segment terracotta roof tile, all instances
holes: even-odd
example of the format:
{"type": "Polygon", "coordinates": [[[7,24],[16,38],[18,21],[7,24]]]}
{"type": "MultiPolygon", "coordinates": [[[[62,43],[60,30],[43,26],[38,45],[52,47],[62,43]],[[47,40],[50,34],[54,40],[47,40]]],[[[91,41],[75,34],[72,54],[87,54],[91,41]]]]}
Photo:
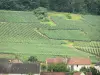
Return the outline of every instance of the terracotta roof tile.
{"type": "Polygon", "coordinates": [[[69,58],[67,64],[70,65],[90,65],[91,64],[91,60],[88,58],[69,58]]]}
{"type": "Polygon", "coordinates": [[[55,64],[60,63],[64,63],[64,58],[48,58],[46,61],[47,64],[55,64]]]}
{"type": "Polygon", "coordinates": [[[65,75],[65,73],[63,72],[41,72],[41,74],[39,75],[65,75]]]}

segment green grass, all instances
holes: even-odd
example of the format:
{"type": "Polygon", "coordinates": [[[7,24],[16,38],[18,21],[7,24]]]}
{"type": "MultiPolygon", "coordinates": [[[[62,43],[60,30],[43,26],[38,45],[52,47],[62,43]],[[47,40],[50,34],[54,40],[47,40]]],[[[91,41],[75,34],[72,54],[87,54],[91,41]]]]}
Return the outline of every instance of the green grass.
{"type": "Polygon", "coordinates": [[[28,12],[20,11],[22,12],[18,11],[5,11],[7,12],[3,11],[0,11],[0,21],[3,22],[38,22],[37,18],[33,15],[33,12],[28,12]]]}
{"type": "Polygon", "coordinates": [[[100,31],[100,20],[99,22],[100,16],[87,15],[83,15],[81,19],[77,20],[67,20],[62,16],[51,16],[51,19],[55,22],[56,26],[57,27],[53,27],[52,29],[65,30],[80,30],[84,32],[88,37],[89,39],[94,41],[95,39],[96,41],[100,40],[100,33],[99,35],[100,31]]]}
{"type": "Polygon", "coordinates": [[[89,40],[89,39],[84,32],[83,32],[79,30],[41,30],[41,32],[47,36],[52,39],[65,40],[89,40]]]}
{"type": "MultiPolygon", "coordinates": [[[[50,41],[52,40],[48,40],[48,42],[45,40],[44,41],[42,40],[39,41],[39,40],[36,41],[35,39],[35,42],[31,43],[6,43],[4,44],[8,46],[5,48],[5,46],[1,46],[0,48],[0,52],[11,53],[20,54],[24,55],[23,54],[36,56],[40,59],[38,60],[44,61],[45,59],[46,58],[50,56],[51,57],[60,55],[65,56],[66,55],[70,57],[76,57],[74,56],[79,57],[79,56],[82,57],[86,57],[91,55],[92,54],[85,53],[77,50],[73,48],[70,48],[66,46],[62,46],[60,42],[59,44],[59,40],[57,45],[57,41],[53,40],[52,39],[53,42],[50,41]],[[47,43],[44,42],[46,41],[47,43]]],[[[0,46],[2,44],[1,42],[0,46]]]]}
{"type": "MultiPolygon", "coordinates": [[[[74,43],[74,47],[79,50],[89,53],[94,54],[96,56],[100,57],[100,42],[90,41],[92,42],[84,42],[80,41],[79,43],[79,41],[75,41],[74,43]]],[[[93,60],[94,60],[94,59],[93,58],[93,60]]]]}

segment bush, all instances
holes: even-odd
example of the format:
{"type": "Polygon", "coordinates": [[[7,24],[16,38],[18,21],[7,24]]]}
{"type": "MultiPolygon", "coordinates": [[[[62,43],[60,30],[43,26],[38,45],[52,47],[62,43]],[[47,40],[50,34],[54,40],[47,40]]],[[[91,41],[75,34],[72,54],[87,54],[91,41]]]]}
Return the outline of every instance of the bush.
{"type": "Polygon", "coordinates": [[[42,7],[40,7],[34,10],[34,14],[38,16],[39,15],[43,15],[45,18],[47,15],[47,9],[42,7]]]}
{"type": "Polygon", "coordinates": [[[48,71],[51,72],[51,71],[56,72],[69,72],[70,70],[66,67],[67,65],[63,63],[59,64],[52,64],[48,66],[48,71]]]}
{"type": "Polygon", "coordinates": [[[36,15],[38,19],[43,21],[48,22],[49,20],[47,17],[47,9],[42,7],[40,7],[34,10],[34,14],[36,15]]]}
{"type": "Polygon", "coordinates": [[[39,60],[34,56],[30,56],[28,59],[28,61],[33,62],[37,62],[39,60]]]}
{"type": "Polygon", "coordinates": [[[46,71],[47,67],[45,64],[42,64],[41,66],[41,70],[44,71],[46,71]]]}
{"type": "Polygon", "coordinates": [[[49,22],[50,21],[47,17],[42,19],[44,20],[42,21],[49,22]]]}
{"type": "Polygon", "coordinates": [[[69,12],[67,15],[66,13],[66,17],[69,19],[73,19],[72,18],[69,12]]]}
{"type": "Polygon", "coordinates": [[[92,72],[92,75],[100,75],[100,72],[96,69],[93,67],[87,68],[83,67],[83,69],[82,67],[80,71],[85,73],[88,72],[92,72]]]}
{"type": "Polygon", "coordinates": [[[79,70],[82,72],[87,73],[85,72],[90,72],[90,69],[85,67],[83,67],[79,70]]]}

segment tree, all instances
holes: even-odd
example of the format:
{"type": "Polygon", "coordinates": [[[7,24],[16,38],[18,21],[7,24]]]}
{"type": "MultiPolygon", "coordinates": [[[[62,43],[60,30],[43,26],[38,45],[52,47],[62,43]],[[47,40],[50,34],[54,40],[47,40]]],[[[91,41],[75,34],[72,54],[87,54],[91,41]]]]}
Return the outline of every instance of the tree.
{"type": "Polygon", "coordinates": [[[39,7],[44,7],[50,10],[62,12],[66,12],[81,13],[86,13],[99,14],[100,16],[100,0],[0,0],[0,9],[15,10],[31,10],[35,9],[39,7]]]}
{"type": "Polygon", "coordinates": [[[49,9],[49,0],[40,0],[40,6],[45,8],[49,9]]]}
{"type": "Polygon", "coordinates": [[[46,71],[47,67],[45,64],[42,64],[41,66],[41,70],[44,71],[46,71]]]}
{"type": "Polygon", "coordinates": [[[15,10],[27,10],[34,9],[40,6],[40,0],[0,0],[0,9],[4,9],[15,10]]]}
{"type": "Polygon", "coordinates": [[[38,19],[44,22],[44,21],[47,22],[49,21],[47,14],[47,9],[43,7],[40,7],[36,9],[35,8],[34,13],[38,19]]]}
{"type": "Polygon", "coordinates": [[[52,64],[48,66],[48,71],[49,71],[52,72],[50,71],[57,72],[69,72],[69,70],[66,66],[66,64],[62,63],[58,64],[52,64]]]}
{"type": "Polygon", "coordinates": [[[38,59],[34,56],[30,56],[28,59],[28,61],[33,62],[33,63],[38,61],[38,59]]]}
{"type": "Polygon", "coordinates": [[[83,67],[79,70],[82,72],[87,73],[85,72],[90,72],[90,69],[85,67],[83,67]]]}
{"type": "Polygon", "coordinates": [[[83,67],[83,69],[82,67],[80,71],[85,73],[88,72],[92,72],[92,75],[100,75],[100,73],[97,69],[93,67],[87,68],[83,67]]]}

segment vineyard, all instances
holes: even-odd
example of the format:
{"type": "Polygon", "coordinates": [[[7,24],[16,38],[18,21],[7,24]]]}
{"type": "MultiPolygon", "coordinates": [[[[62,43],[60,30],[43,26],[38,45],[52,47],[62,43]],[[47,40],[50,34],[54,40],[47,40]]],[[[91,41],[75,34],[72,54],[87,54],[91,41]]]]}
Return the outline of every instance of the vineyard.
{"type": "Polygon", "coordinates": [[[86,37],[85,33],[79,30],[41,30],[41,34],[42,33],[47,36],[51,39],[60,40],[73,40],[71,41],[76,40],[82,40],[86,41],[89,40],[87,36],[86,37]]]}
{"type": "Polygon", "coordinates": [[[58,25],[52,29],[66,30],[79,30],[85,33],[86,37],[87,35],[91,41],[96,41],[100,40],[100,34],[99,36],[100,30],[99,26],[100,28],[100,20],[99,22],[100,16],[96,17],[97,16],[92,16],[88,15],[86,16],[82,15],[82,18],[79,20],[67,20],[62,16],[58,17],[60,16],[56,17],[58,16],[51,16],[51,19],[58,25]],[[94,35],[95,33],[95,37],[94,35]]]}
{"type": "Polygon", "coordinates": [[[77,41],[79,42],[75,41],[74,43],[74,47],[79,50],[90,53],[97,56],[100,56],[100,42],[93,42],[95,41],[87,42],[83,42],[79,41],[81,42],[77,41]]]}
{"type": "MultiPolygon", "coordinates": [[[[60,16],[53,14],[54,13],[48,14],[48,18],[56,25],[52,26],[51,26],[46,23],[41,23],[34,14],[33,11],[8,11],[0,10],[0,53],[8,53],[19,54],[21,59],[26,60],[30,55],[37,56],[37,58],[41,61],[45,61],[46,58],[60,56],[66,56],[66,55],[70,57],[84,57],[95,56],[93,55],[100,57],[100,33],[99,35],[100,29],[99,30],[100,25],[100,21],[99,23],[100,16],[84,15],[82,15],[77,18],[77,15],[74,14],[75,17],[71,17],[73,18],[71,19],[67,19],[65,15],[62,15],[62,13],[60,13],[60,16]],[[70,42],[72,42],[72,45],[70,45],[70,42]],[[52,14],[54,15],[51,15],[52,14]],[[68,42],[65,42],[66,41],[68,42]]],[[[71,15],[73,16],[73,14],[71,15]]]]}

